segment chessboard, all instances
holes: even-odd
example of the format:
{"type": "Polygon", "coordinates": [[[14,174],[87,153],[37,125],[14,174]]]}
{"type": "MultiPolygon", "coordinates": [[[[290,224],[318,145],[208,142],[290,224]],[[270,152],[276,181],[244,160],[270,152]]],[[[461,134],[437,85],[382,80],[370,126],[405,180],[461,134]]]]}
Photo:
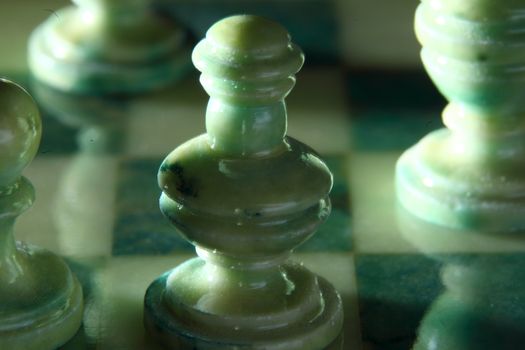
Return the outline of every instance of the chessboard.
{"type": "MultiPolygon", "coordinates": [[[[463,303],[445,316],[439,316],[463,300],[449,295],[451,290],[468,282],[454,280],[454,276],[468,276],[478,288],[470,292],[473,299],[490,303],[505,321],[522,322],[525,311],[523,295],[511,287],[523,288],[514,279],[524,274],[515,270],[525,257],[525,241],[518,236],[493,237],[475,233],[460,233],[432,227],[403,216],[396,204],[394,185],[395,163],[402,152],[431,130],[441,127],[440,112],[445,103],[423,72],[417,69],[355,69],[336,57],[329,41],[322,45],[314,38],[306,36],[315,60],[307,60],[287,101],[289,124],[287,133],[317,150],[333,172],[332,215],[313,237],[294,252],[293,258],[332,283],[342,296],[344,307],[344,349],[408,349],[432,335],[470,339],[459,330],[452,331],[438,321],[448,320],[453,324],[472,309],[463,303]],[[483,274],[485,283],[476,284],[475,274],[483,274]],[[498,283],[509,288],[495,288],[498,283]]],[[[35,26],[64,3],[55,1],[27,2],[33,5],[1,5],[0,16],[20,19],[2,32],[11,36],[13,50],[4,50],[0,59],[0,76],[13,80],[27,88],[40,106],[43,120],[43,137],[38,155],[24,173],[36,187],[35,205],[20,217],[15,230],[16,238],[49,249],[65,258],[82,283],[85,297],[85,308],[82,329],[63,349],[115,349],[130,350],[159,349],[146,335],[143,326],[143,298],[147,287],[157,276],[195,255],[193,246],[181,238],[159,211],[157,173],[161,161],[175,147],[205,131],[204,116],[208,97],[199,84],[196,70],[172,87],[143,95],[102,98],[69,96],[41,86],[30,78],[25,63],[24,41],[35,26]]],[[[298,1],[283,1],[287,4],[275,19],[288,18],[298,32],[303,24],[300,16],[286,17],[298,1]]],[[[208,3],[215,17],[239,10],[232,1],[222,8],[217,0],[215,7],[208,3]]],[[[325,9],[319,13],[325,35],[333,31],[331,12],[325,9]]],[[[486,325],[471,324],[473,334],[498,324],[492,318],[486,325]]],[[[202,12],[196,17],[205,27],[211,20],[202,12]]],[[[188,1],[180,1],[187,6],[174,13],[190,15],[188,1]]],[[[312,13],[322,1],[309,1],[312,13]]],[[[271,11],[262,5],[257,10],[271,16],[271,11]]],[[[160,5],[176,8],[166,0],[160,5]]],[[[524,324],[508,323],[507,328],[524,324]]]]}

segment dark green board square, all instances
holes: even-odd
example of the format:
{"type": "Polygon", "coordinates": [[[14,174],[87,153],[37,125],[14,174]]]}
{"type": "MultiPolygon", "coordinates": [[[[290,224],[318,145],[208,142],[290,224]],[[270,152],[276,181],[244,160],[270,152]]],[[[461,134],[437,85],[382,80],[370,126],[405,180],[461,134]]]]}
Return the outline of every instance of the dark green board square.
{"type": "Polygon", "coordinates": [[[347,97],[354,109],[367,109],[398,110],[441,110],[447,102],[439,92],[429,77],[423,69],[413,69],[401,71],[376,69],[365,70],[351,69],[346,73],[346,89],[347,97]]]}
{"type": "Polygon", "coordinates": [[[352,134],[353,146],[355,150],[364,151],[391,151],[404,150],[416,144],[420,139],[433,130],[444,127],[441,121],[439,111],[416,111],[406,110],[398,111],[392,110],[388,111],[382,110],[368,110],[366,111],[357,111],[352,122],[352,134]]]}
{"type": "Polygon", "coordinates": [[[391,255],[378,254],[356,256],[356,273],[358,289],[359,311],[363,341],[369,344],[373,350],[408,350],[415,341],[418,326],[428,307],[443,289],[440,278],[440,262],[423,256],[399,254],[391,255]]]}

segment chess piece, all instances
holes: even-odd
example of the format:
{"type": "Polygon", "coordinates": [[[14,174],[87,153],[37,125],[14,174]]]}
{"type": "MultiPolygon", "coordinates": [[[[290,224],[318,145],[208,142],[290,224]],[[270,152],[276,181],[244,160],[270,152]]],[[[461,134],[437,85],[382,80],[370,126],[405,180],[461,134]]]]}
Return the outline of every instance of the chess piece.
{"type": "Polygon", "coordinates": [[[462,228],[478,228],[499,232],[525,229],[525,144],[523,111],[525,107],[523,92],[525,85],[525,72],[521,69],[525,62],[521,53],[523,19],[520,14],[525,6],[525,1],[504,2],[477,0],[454,1],[437,0],[421,2],[416,14],[416,33],[423,46],[421,54],[424,65],[429,74],[442,93],[450,102],[443,112],[443,120],[448,129],[437,130],[424,138],[416,145],[404,153],[397,163],[397,191],[400,202],[412,213],[428,221],[451,227],[462,228]]]}
{"type": "Polygon", "coordinates": [[[413,244],[421,253],[443,264],[440,275],[444,289],[429,307],[420,323],[417,338],[412,349],[417,350],[465,350],[520,349],[525,341],[525,331],[522,326],[525,321],[525,310],[522,306],[525,302],[525,273],[521,267],[525,262],[525,240],[523,235],[491,234],[487,232],[460,230],[455,230],[429,223],[409,214],[404,210],[399,210],[398,215],[400,230],[405,239],[413,244]]]}
{"type": "Polygon", "coordinates": [[[260,17],[244,15],[226,18],[214,24],[193,51],[193,62],[202,73],[200,81],[210,96],[206,116],[207,133],[184,143],[169,154],[160,167],[158,179],[163,192],[160,199],[161,210],[189,241],[193,243],[199,256],[167,272],[151,284],[145,296],[145,325],[149,333],[170,349],[262,349],[313,350],[339,348],[343,314],[340,296],[327,281],[288,259],[293,249],[309,238],[330,212],[329,192],[332,185],[332,177],[327,167],[313,150],[298,141],[286,136],[286,112],[284,99],[295,83],[293,75],[301,68],[304,59],[301,50],[291,42],[288,34],[282,26],[260,17]]]}
{"type": "Polygon", "coordinates": [[[2,214],[0,220],[0,348],[14,350],[52,350],[63,344],[75,334],[80,325],[82,317],[82,290],[77,280],[63,260],[50,252],[14,240],[13,231],[14,222],[19,215],[31,206],[34,199],[34,190],[29,180],[21,176],[22,171],[36,154],[41,135],[41,121],[36,105],[30,96],[16,84],[5,80],[0,80],[0,109],[2,117],[0,119],[0,210],[2,214]]]}
{"type": "Polygon", "coordinates": [[[34,31],[29,41],[29,64],[32,74],[38,79],[53,87],[72,92],[103,94],[110,93],[136,93],[167,85],[185,74],[189,69],[189,52],[185,33],[173,23],[162,18],[152,10],[150,0],[115,1],[111,0],[73,0],[79,7],[69,7],[53,13],[45,22],[34,31]]]}

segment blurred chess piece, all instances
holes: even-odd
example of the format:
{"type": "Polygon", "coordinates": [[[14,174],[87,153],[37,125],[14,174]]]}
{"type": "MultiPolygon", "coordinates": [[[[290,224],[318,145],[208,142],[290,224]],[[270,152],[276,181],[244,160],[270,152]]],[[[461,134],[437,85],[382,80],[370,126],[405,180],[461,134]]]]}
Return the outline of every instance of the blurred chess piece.
{"type": "Polygon", "coordinates": [[[21,175],[22,171],[32,160],[37,152],[41,136],[41,120],[36,104],[26,91],[14,83],[0,79],[0,168],[0,349],[21,350],[53,350],[67,342],[79,329],[82,319],[82,290],[79,283],[63,260],[51,252],[20,242],[15,242],[13,235],[13,226],[18,216],[31,206],[34,200],[34,189],[30,182],[21,175]]]}
{"type": "Polygon", "coordinates": [[[43,110],[50,116],[67,126],[76,129],[77,150],[68,154],[67,164],[59,175],[60,179],[54,202],[53,214],[57,228],[61,253],[67,256],[78,258],[87,257],[111,257],[114,224],[115,218],[115,202],[119,157],[126,128],[126,113],[127,99],[112,99],[95,96],[84,96],[64,93],[34,80],[32,87],[35,98],[43,110]]]}
{"type": "Polygon", "coordinates": [[[421,57],[428,73],[441,92],[450,102],[443,112],[443,120],[448,129],[442,129],[432,132],[403,154],[397,163],[396,174],[397,191],[399,200],[413,214],[431,222],[451,227],[499,232],[525,230],[525,77],[523,49],[525,38],[522,33],[524,22],[522,14],[525,9],[524,1],[501,1],[467,0],[458,1],[436,0],[422,2],[417,9],[415,26],[418,37],[423,46],[421,57]]]}
{"type": "Polygon", "coordinates": [[[491,350],[495,349],[510,350],[522,348],[525,338],[525,268],[525,238],[522,234],[508,235],[475,231],[455,230],[431,224],[420,219],[401,208],[398,212],[399,225],[403,236],[424,254],[443,263],[441,271],[441,279],[445,289],[431,305],[420,324],[413,350],[491,350]]]}
{"type": "Polygon", "coordinates": [[[145,296],[145,325],[150,335],[170,349],[272,349],[303,350],[340,349],[343,315],[341,299],[331,284],[298,264],[288,261],[292,250],[308,239],[328,216],[331,208],[328,194],[332,185],[332,176],[325,164],[311,148],[285,135],[287,117],[284,99],[295,84],[294,74],[301,68],[304,58],[300,48],[291,42],[287,31],[277,23],[255,16],[231,16],[214,24],[193,51],[193,62],[202,73],[200,81],[210,96],[206,116],[207,133],[186,142],[169,154],[160,167],[158,178],[161,189],[160,208],[165,215],[196,248],[198,256],[165,273],[151,284],[145,296]]]}
{"type": "Polygon", "coordinates": [[[29,42],[29,64],[31,72],[41,81],[55,88],[71,92],[103,94],[136,93],[146,91],[167,85],[177,80],[190,71],[190,55],[186,33],[176,24],[154,11],[150,0],[72,0],[77,6],[63,9],[53,13],[46,21],[33,32],[29,42]]]}

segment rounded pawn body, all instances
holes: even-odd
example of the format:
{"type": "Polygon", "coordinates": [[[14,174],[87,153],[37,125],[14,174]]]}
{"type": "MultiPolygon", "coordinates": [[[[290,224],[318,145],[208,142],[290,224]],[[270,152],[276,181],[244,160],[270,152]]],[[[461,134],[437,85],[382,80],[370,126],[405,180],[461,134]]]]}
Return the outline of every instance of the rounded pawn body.
{"type": "Polygon", "coordinates": [[[190,63],[186,36],[184,32],[173,23],[162,18],[151,9],[151,1],[147,0],[118,1],[106,0],[73,0],[79,6],[65,8],[53,14],[33,32],[29,42],[29,64],[32,74],[39,80],[58,89],[72,92],[100,94],[115,93],[137,93],[165,86],[179,79],[189,71],[190,63]]]}
{"type": "Polygon", "coordinates": [[[436,1],[423,1],[416,12],[416,31],[423,48],[421,54],[423,62],[429,74],[442,93],[450,102],[443,114],[443,119],[448,129],[438,130],[430,134],[402,155],[397,164],[396,174],[398,198],[403,205],[414,214],[426,220],[449,227],[472,228],[495,231],[514,231],[525,229],[525,120],[522,115],[525,110],[523,60],[525,37],[519,29],[525,24],[524,19],[516,14],[525,9],[525,1],[514,1],[506,3],[472,0],[456,3],[452,1],[440,0],[436,1]]]}
{"type": "Polygon", "coordinates": [[[286,112],[284,99],[295,83],[293,76],[300,68],[304,60],[300,49],[290,42],[287,32],[277,24],[255,16],[233,16],[216,23],[194,50],[193,61],[202,74],[201,82],[210,96],[206,117],[207,133],[188,141],[169,154],[160,167],[159,184],[163,191],[160,200],[161,210],[188,241],[194,243],[199,256],[164,274],[149,287],[145,299],[145,325],[151,335],[172,349],[279,349],[298,350],[339,349],[341,345],[342,311],[341,298],[328,282],[299,265],[287,261],[292,250],[310,237],[330,213],[328,194],[332,185],[332,177],[327,167],[313,150],[296,140],[286,137],[286,112]]]}
{"type": "Polygon", "coordinates": [[[0,348],[18,350],[52,350],[66,343],[76,332],[80,326],[82,318],[82,288],[64,261],[50,252],[15,241],[13,235],[13,226],[17,217],[32,205],[34,198],[34,190],[28,180],[20,176],[23,169],[34,157],[38,148],[41,132],[40,117],[35,104],[31,98],[22,88],[8,81],[0,80],[0,131],[4,136],[0,142],[0,228],[0,348]]]}

